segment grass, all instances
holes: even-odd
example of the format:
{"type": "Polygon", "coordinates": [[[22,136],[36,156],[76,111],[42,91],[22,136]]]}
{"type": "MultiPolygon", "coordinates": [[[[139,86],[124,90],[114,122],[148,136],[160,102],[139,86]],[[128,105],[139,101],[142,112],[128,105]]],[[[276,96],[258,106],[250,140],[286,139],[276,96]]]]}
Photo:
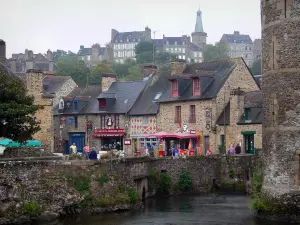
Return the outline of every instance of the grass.
{"type": "Polygon", "coordinates": [[[104,174],[102,175],[98,178],[97,179],[98,182],[103,185],[104,184],[109,182],[109,178],[107,174],[104,174]]]}
{"type": "Polygon", "coordinates": [[[41,206],[35,201],[28,201],[24,203],[23,208],[24,214],[29,216],[32,217],[30,218],[35,217],[41,214],[43,210],[41,206]]]}

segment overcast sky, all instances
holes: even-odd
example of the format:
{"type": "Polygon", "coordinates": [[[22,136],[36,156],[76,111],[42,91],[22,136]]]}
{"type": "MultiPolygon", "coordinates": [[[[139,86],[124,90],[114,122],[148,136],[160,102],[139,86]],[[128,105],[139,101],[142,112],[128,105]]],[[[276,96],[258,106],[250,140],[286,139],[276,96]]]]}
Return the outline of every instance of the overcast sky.
{"type": "Polygon", "coordinates": [[[196,12],[200,6],[203,16],[203,21],[204,31],[208,33],[208,43],[214,43],[220,40],[223,33],[231,33],[235,30],[239,31],[244,34],[249,34],[253,40],[261,37],[260,16],[260,0],[162,0],[155,0],[149,1],[135,0],[26,0],[0,0],[1,13],[0,14],[0,39],[6,40],[7,50],[7,57],[11,57],[12,53],[24,52],[26,48],[30,49],[37,53],[39,52],[44,53],[49,49],[53,50],[60,49],[73,51],[77,53],[80,45],[89,46],[95,43],[102,45],[109,42],[112,27],[120,32],[125,31],[137,31],[144,30],[145,26],[157,31],[155,38],[160,38],[164,34],[167,36],[180,36],[184,34],[190,35],[194,29],[196,18],[196,12]]]}

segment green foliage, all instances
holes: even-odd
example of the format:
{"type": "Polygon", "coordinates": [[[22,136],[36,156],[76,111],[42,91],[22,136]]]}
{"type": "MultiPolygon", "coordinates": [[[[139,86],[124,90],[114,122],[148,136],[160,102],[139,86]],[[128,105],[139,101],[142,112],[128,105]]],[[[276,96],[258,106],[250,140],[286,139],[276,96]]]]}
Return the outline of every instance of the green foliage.
{"type": "Polygon", "coordinates": [[[72,183],[75,189],[79,192],[84,194],[90,192],[91,184],[91,179],[90,174],[86,173],[88,174],[69,175],[66,176],[67,180],[71,183],[72,183]]]}
{"type": "Polygon", "coordinates": [[[128,69],[128,74],[130,75],[127,75],[124,79],[127,81],[138,81],[142,80],[142,76],[140,68],[137,64],[136,66],[133,66],[128,69]]]}
{"type": "Polygon", "coordinates": [[[133,203],[137,202],[138,199],[139,201],[139,196],[136,190],[132,188],[131,187],[128,191],[128,195],[131,203],[133,203]]]}
{"type": "Polygon", "coordinates": [[[263,73],[261,72],[262,60],[260,59],[258,59],[254,61],[251,67],[251,71],[253,75],[260,75],[263,73]]]}
{"type": "Polygon", "coordinates": [[[233,169],[231,168],[229,168],[228,175],[230,179],[233,179],[235,174],[233,169]]]}
{"type": "Polygon", "coordinates": [[[223,41],[219,41],[221,42],[218,42],[214,45],[210,44],[206,45],[205,50],[204,48],[203,55],[204,61],[212,61],[225,59],[229,58],[228,53],[229,50],[228,47],[227,43],[223,41]]]}
{"type": "Polygon", "coordinates": [[[58,62],[61,57],[68,56],[76,56],[76,54],[70,51],[67,52],[63,50],[58,49],[55,51],[53,51],[53,60],[54,62],[58,62]]]}
{"type": "Polygon", "coordinates": [[[69,160],[84,160],[84,158],[80,155],[70,155],[69,158],[69,160]]]}
{"type": "Polygon", "coordinates": [[[226,146],[224,145],[219,145],[218,147],[220,155],[221,154],[226,154],[226,146]]]}
{"type": "Polygon", "coordinates": [[[168,63],[175,59],[176,57],[176,55],[171,53],[165,52],[159,52],[161,53],[157,53],[155,58],[155,62],[159,64],[163,64],[168,63]]]}
{"type": "Polygon", "coordinates": [[[86,86],[90,76],[90,71],[88,67],[86,66],[85,62],[80,60],[78,61],[76,56],[63,56],[65,57],[61,57],[57,63],[58,67],[58,69],[56,72],[57,75],[66,76],[71,76],[74,81],[80,86],[86,86]]]}
{"type": "Polygon", "coordinates": [[[30,216],[32,218],[37,216],[41,214],[43,211],[42,207],[35,201],[28,201],[24,203],[23,208],[24,214],[30,216]]]}
{"type": "Polygon", "coordinates": [[[100,176],[97,180],[99,183],[103,185],[103,184],[108,183],[109,179],[108,175],[106,174],[104,174],[100,176]]]}
{"type": "Polygon", "coordinates": [[[193,184],[191,175],[190,174],[187,170],[183,169],[180,174],[178,185],[179,189],[182,191],[187,191],[192,188],[193,184]]]}
{"type": "Polygon", "coordinates": [[[34,103],[34,98],[30,96],[27,96],[27,91],[25,85],[22,80],[9,74],[5,72],[0,72],[0,137],[4,137],[9,138],[13,140],[23,142],[32,139],[33,134],[40,130],[40,127],[36,124],[34,116],[38,109],[43,107],[33,105],[34,103]],[[5,119],[5,123],[1,122],[5,119]]]}
{"type": "Polygon", "coordinates": [[[171,178],[168,174],[164,173],[161,173],[158,177],[156,186],[156,190],[157,194],[169,194],[170,190],[171,190],[172,184],[171,178]]]}
{"type": "Polygon", "coordinates": [[[155,58],[155,44],[152,42],[146,41],[142,41],[135,46],[135,50],[136,58],[138,64],[149,63],[153,62],[153,55],[155,58]]]}
{"type": "Polygon", "coordinates": [[[126,192],[126,188],[124,184],[120,184],[118,189],[119,189],[120,194],[121,193],[125,193],[126,192]]]}
{"type": "Polygon", "coordinates": [[[97,66],[92,69],[90,76],[89,84],[97,85],[101,84],[101,78],[103,74],[112,73],[113,73],[112,67],[107,63],[103,62],[102,62],[97,65],[97,66]]]}

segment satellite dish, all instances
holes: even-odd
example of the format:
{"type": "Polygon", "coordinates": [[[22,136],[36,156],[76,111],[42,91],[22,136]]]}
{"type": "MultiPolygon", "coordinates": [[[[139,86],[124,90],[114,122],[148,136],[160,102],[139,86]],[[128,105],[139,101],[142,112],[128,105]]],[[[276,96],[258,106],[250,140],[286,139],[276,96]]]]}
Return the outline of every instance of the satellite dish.
{"type": "Polygon", "coordinates": [[[61,98],[59,101],[59,109],[64,109],[64,100],[61,98]]]}

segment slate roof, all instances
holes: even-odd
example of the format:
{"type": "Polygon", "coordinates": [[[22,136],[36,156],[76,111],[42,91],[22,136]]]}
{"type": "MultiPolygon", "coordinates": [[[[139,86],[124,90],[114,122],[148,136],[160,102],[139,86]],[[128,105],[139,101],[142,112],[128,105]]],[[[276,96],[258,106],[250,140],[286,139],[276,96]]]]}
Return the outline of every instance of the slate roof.
{"type": "Polygon", "coordinates": [[[193,100],[199,100],[212,99],[216,97],[219,91],[229,76],[236,66],[237,62],[233,60],[227,59],[229,60],[207,62],[191,64],[183,71],[183,75],[173,76],[168,78],[177,79],[179,82],[179,89],[181,93],[179,97],[171,97],[171,93],[170,84],[167,91],[163,93],[161,97],[160,102],[171,102],[193,100]],[[201,96],[192,96],[192,81],[190,77],[199,77],[201,84],[201,96]]]}
{"type": "Polygon", "coordinates": [[[191,42],[188,42],[188,46],[191,51],[199,51],[202,49],[200,47],[196,45],[191,42]]]}
{"type": "Polygon", "coordinates": [[[131,108],[142,90],[145,86],[146,82],[139,81],[135,82],[114,82],[110,87],[107,92],[101,92],[101,86],[91,86],[87,88],[75,88],[68,96],[64,97],[65,104],[64,110],[60,111],[57,104],[54,110],[56,115],[57,113],[65,114],[97,114],[106,113],[126,114],[131,108]],[[99,107],[98,98],[107,97],[113,95],[116,99],[115,103],[108,108],[108,110],[104,111],[103,110],[99,111],[99,107]],[[73,99],[76,97],[78,101],[78,110],[75,112],[73,99]]]}
{"type": "Polygon", "coordinates": [[[166,46],[168,41],[168,45],[175,45],[175,41],[176,43],[176,45],[185,45],[187,42],[184,37],[168,37],[164,36],[163,38],[164,42],[164,46],[165,44],[166,46]]]}
{"type": "MultiPolygon", "coordinates": [[[[246,92],[244,96],[244,108],[249,108],[248,119],[246,122],[245,118],[245,114],[242,115],[239,120],[238,125],[257,124],[262,124],[263,118],[263,106],[262,102],[263,102],[262,96],[262,92],[260,91],[256,91],[252,92],[246,92]]],[[[216,124],[220,125],[224,125],[224,112],[225,114],[225,125],[228,125],[230,122],[230,102],[229,102],[219,117],[216,123],[216,124]]]]}
{"type": "Polygon", "coordinates": [[[135,31],[131,32],[120,32],[116,35],[114,40],[112,40],[112,43],[132,42],[139,42],[145,40],[146,34],[146,32],[144,31],[135,31]]]}
{"type": "Polygon", "coordinates": [[[249,35],[237,34],[223,34],[222,39],[224,39],[229,43],[237,43],[241,44],[242,43],[247,44],[251,44],[252,42],[252,40],[250,36],[249,35]]]}
{"type": "Polygon", "coordinates": [[[80,49],[77,54],[77,55],[82,56],[88,55],[92,55],[92,48],[82,48],[84,49],[80,49]]]}
{"type": "Polygon", "coordinates": [[[62,76],[50,75],[46,75],[44,79],[43,80],[43,94],[45,95],[57,92],[62,86],[62,85],[72,77],[68,76],[62,76]]]}
{"type": "Polygon", "coordinates": [[[0,72],[4,72],[7,73],[12,76],[18,78],[20,78],[17,74],[13,73],[10,68],[9,68],[4,64],[0,62],[0,72]]]}
{"type": "Polygon", "coordinates": [[[161,73],[163,74],[156,74],[151,76],[147,81],[147,83],[144,89],[129,112],[128,114],[131,115],[153,115],[157,114],[159,109],[158,102],[165,91],[169,89],[170,83],[168,79],[167,74],[161,73]],[[157,97],[157,99],[154,98],[157,97]]]}
{"type": "Polygon", "coordinates": [[[164,45],[164,39],[154,39],[154,44],[155,42],[156,47],[163,47],[164,45]]]}

